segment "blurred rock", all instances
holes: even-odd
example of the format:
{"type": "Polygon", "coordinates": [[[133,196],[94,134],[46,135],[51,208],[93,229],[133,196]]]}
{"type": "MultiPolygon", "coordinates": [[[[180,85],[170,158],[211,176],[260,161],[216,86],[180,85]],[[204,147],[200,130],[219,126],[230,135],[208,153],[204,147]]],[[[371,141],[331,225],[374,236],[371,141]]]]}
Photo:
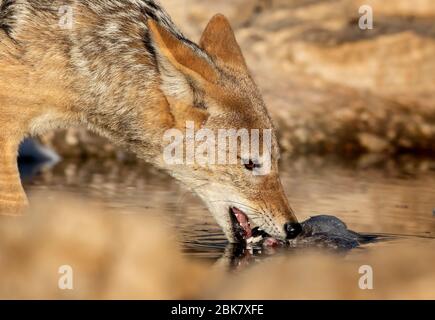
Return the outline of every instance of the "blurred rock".
{"type": "Polygon", "coordinates": [[[73,128],[65,130],[51,132],[40,137],[39,140],[41,143],[54,150],[64,158],[114,158],[131,161],[135,161],[135,156],[125,150],[115,146],[105,138],[102,137],[83,128],[73,128]]]}
{"type": "Polygon", "coordinates": [[[182,256],[174,235],[160,220],[132,212],[128,215],[111,213],[100,206],[87,202],[74,201],[57,193],[50,199],[33,195],[34,203],[31,214],[18,218],[0,217],[0,274],[0,298],[5,299],[175,299],[195,298],[201,288],[201,280],[206,270],[201,264],[188,261],[182,256]],[[61,290],[57,284],[62,275],[58,271],[61,266],[68,266],[72,267],[73,290],[61,290]]]}
{"type": "Polygon", "coordinates": [[[411,16],[428,17],[435,16],[435,8],[433,0],[396,0],[392,1],[378,0],[353,0],[354,6],[369,5],[375,9],[377,13],[384,15],[392,15],[403,16],[407,17],[411,16]]]}
{"type": "Polygon", "coordinates": [[[427,253],[429,259],[434,259],[433,244],[401,247],[400,242],[385,248],[371,248],[371,252],[367,255],[343,259],[338,264],[336,256],[316,251],[306,251],[274,258],[255,265],[241,273],[232,274],[216,286],[208,287],[209,291],[205,292],[205,298],[210,299],[251,299],[255,300],[272,299],[402,299],[432,299],[435,295],[435,274],[430,265],[420,258],[427,253]],[[362,290],[359,286],[362,275],[359,271],[362,266],[371,268],[373,275],[373,290],[362,290]]]}
{"type": "Polygon", "coordinates": [[[18,156],[19,157],[19,161],[28,162],[42,163],[46,162],[53,163],[60,161],[60,159],[58,155],[50,149],[47,148],[41,145],[36,141],[32,139],[26,139],[20,144],[18,156]]]}
{"type": "Polygon", "coordinates": [[[394,12],[392,4],[387,1],[293,1],[270,1],[265,10],[253,17],[249,27],[237,31],[248,60],[264,93],[271,113],[281,128],[281,144],[285,150],[295,153],[318,152],[375,152],[397,153],[403,151],[432,152],[435,148],[434,139],[435,91],[435,26],[429,12],[435,12],[435,3],[424,1],[400,1],[401,14],[394,12]],[[358,26],[358,9],[361,4],[373,5],[374,30],[360,30],[358,26]],[[408,15],[402,14],[409,7],[408,15]]]}
{"type": "Polygon", "coordinates": [[[56,164],[62,159],[58,156],[55,152],[48,148],[43,146],[33,139],[28,138],[23,141],[20,145],[18,155],[18,163],[20,175],[22,181],[32,178],[44,169],[50,168],[56,164]]]}
{"type": "Polygon", "coordinates": [[[133,212],[125,214],[86,201],[76,200],[57,194],[49,198],[33,193],[31,214],[21,217],[0,217],[0,299],[7,299],[431,299],[435,298],[435,272],[431,261],[435,260],[434,244],[432,239],[409,239],[394,241],[357,251],[353,251],[345,257],[317,250],[290,249],[288,253],[266,257],[260,261],[251,260],[249,264],[241,265],[233,272],[228,272],[228,260],[225,256],[213,266],[208,263],[191,260],[182,254],[176,240],[175,230],[167,228],[162,220],[133,212]],[[361,290],[358,284],[362,275],[359,271],[362,265],[371,267],[374,275],[374,290],[361,290]],[[65,274],[58,272],[61,266],[71,266],[73,290],[61,290],[58,285],[60,278],[65,274]]]}

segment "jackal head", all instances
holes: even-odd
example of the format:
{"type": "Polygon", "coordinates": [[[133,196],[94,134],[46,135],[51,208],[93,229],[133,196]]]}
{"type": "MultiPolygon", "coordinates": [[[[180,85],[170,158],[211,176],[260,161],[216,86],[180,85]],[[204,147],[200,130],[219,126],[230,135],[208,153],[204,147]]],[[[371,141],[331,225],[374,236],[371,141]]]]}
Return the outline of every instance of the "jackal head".
{"type": "MultiPolygon", "coordinates": [[[[156,53],[161,81],[161,89],[167,99],[174,122],[172,133],[185,131],[187,121],[197,132],[189,137],[187,133],[179,140],[173,135],[172,145],[183,146],[180,152],[182,160],[168,163],[167,159],[161,161],[161,166],[168,170],[172,175],[183,182],[202,198],[231,242],[243,242],[259,231],[275,238],[283,240],[297,236],[301,229],[284,193],[279,177],[278,169],[279,151],[274,128],[260,93],[249,72],[228,20],[223,15],[217,15],[211,19],[205,30],[198,46],[178,37],[163,26],[151,20],[147,21],[156,53]],[[250,132],[250,148],[246,148],[242,142],[230,148],[230,142],[222,144],[219,138],[225,132],[250,132]],[[251,152],[254,141],[251,134],[255,128],[257,131],[258,152],[251,152]],[[206,155],[207,161],[198,161],[197,154],[206,155]],[[196,154],[189,160],[189,155],[192,151],[196,154]],[[227,160],[222,162],[222,155],[227,160]]],[[[168,147],[168,142],[162,146],[168,147]]]]}

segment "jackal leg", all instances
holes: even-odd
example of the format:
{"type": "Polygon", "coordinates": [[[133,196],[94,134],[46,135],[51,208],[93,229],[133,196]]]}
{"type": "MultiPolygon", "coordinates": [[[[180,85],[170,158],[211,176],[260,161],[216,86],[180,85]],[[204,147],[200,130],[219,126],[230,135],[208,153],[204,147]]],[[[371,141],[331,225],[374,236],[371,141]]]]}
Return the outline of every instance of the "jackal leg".
{"type": "Polygon", "coordinates": [[[19,140],[11,137],[5,137],[0,134],[0,215],[16,215],[21,214],[28,204],[27,198],[22,187],[17,163],[17,157],[19,142],[19,140]]]}

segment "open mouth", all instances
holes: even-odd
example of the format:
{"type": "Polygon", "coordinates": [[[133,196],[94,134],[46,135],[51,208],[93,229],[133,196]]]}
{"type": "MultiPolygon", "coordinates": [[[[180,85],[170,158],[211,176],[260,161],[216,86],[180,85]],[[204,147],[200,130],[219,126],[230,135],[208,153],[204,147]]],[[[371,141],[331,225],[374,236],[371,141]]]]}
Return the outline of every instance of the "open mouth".
{"type": "Polygon", "coordinates": [[[236,239],[238,243],[252,244],[256,244],[262,241],[267,239],[270,244],[274,245],[279,243],[279,241],[273,238],[267,233],[263,230],[258,227],[253,226],[247,215],[241,210],[235,207],[230,207],[229,211],[232,223],[234,234],[236,239]]]}

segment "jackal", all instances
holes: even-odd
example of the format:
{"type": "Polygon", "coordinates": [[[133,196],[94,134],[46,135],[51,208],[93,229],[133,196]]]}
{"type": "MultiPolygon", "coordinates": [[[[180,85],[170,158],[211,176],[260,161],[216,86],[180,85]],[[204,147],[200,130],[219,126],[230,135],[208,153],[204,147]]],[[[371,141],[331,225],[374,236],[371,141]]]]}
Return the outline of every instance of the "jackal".
{"type": "Polygon", "coordinates": [[[155,0],[0,0],[0,211],[6,214],[14,214],[27,205],[17,168],[16,157],[20,141],[27,135],[37,135],[52,129],[81,125],[132,151],[140,158],[166,171],[196,193],[205,203],[231,242],[243,242],[252,235],[254,225],[270,236],[281,240],[294,237],[300,232],[300,227],[283,191],[278,172],[279,151],[273,125],[259,91],[251,76],[230,24],[222,14],[215,15],[208,24],[198,45],[187,39],[174,24],[168,14],[155,0]],[[194,122],[197,128],[207,128],[214,131],[221,129],[273,129],[273,135],[270,149],[271,169],[269,174],[262,176],[252,174],[254,169],[261,166],[261,159],[247,159],[245,154],[237,154],[244,162],[237,165],[168,165],[163,159],[163,134],[171,128],[182,129],[187,121],[194,122]],[[71,21],[61,24],[66,13],[71,21]]]}

